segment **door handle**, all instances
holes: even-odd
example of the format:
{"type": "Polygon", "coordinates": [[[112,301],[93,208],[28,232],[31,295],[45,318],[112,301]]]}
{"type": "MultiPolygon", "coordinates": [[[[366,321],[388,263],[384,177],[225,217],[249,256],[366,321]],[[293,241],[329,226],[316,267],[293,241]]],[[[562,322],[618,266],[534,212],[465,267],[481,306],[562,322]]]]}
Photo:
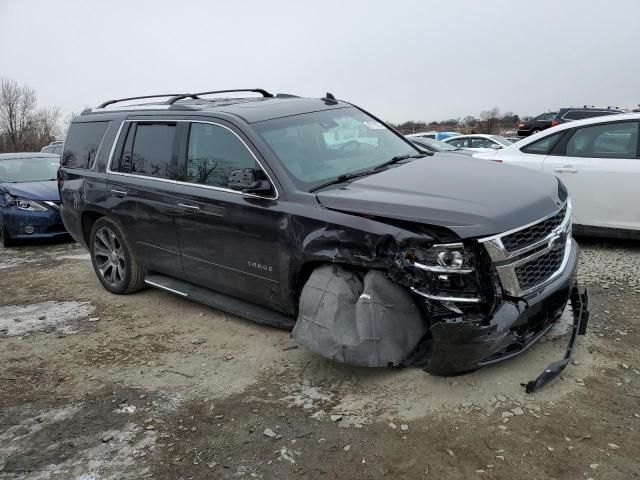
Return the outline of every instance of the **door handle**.
{"type": "Polygon", "coordinates": [[[127,194],[127,192],[123,190],[111,189],[111,193],[115,196],[119,198],[122,198],[126,196],[127,194]]]}
{"type": "Polygon", "coordinates": [[[571,165],[563,165],[565,166],[553,168],[555,172],[577,173],[578,172],[577,168],[571,165]]]}
{"type": "Polygon", "coordinates": [[[186,211],[187,212],[192,213],[196,213],[200,211],[200,207],[193,205],[178,203],[177,206],[181,209],[186,211]]]}

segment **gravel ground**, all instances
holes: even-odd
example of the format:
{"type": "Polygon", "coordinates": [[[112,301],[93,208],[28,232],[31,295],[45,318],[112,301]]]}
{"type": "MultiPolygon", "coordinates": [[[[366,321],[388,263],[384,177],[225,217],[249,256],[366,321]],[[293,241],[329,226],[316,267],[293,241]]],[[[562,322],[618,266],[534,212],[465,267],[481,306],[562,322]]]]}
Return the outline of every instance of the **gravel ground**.
{"type": "Polygon", "coordinates": [[[590,289],[592,316],[587,336],[579,338],[574,362],[558,380],[536,395],[525,395],[520,384],[534,377],[550,362],[561,357],[566,340],[566,325],[559,325],[525,355],[505,363],[462,376],[445,378],[431,376],[418,369],[360,369],[332,363],[296,347],[286,332],[263,327],[151,289],[129,296],[113,296],[103,290],[92,271],[88,255],[75,244],[25,246],[0,251],[0,479],[120,479],[291,478],[354,479],[358,478],[537,479],[622,479],[640,476],[640,387],[640,333],[640,249],[636,244],[581,240],[580,281],[590,289]]]}

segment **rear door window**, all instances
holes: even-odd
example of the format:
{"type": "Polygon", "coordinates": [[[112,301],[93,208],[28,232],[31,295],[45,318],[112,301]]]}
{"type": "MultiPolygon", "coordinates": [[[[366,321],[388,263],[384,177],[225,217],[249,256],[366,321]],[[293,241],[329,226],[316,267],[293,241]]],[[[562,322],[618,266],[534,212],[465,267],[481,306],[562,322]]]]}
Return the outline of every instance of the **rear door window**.
{"type": "Polygon", "coordinates": [[[471,141],[471,148],[491,148],[493,144],[494,145],[498,145],[497,143],[490,139],[479,137],[481,138],[472,138],[471,141]]]}
{"type": "Polygon", "coordinates": [[[68,133],[64,146],[64,150],[61,161],[61,165],[70,168],[80,168],[85,169],[92,168],[94,160],[109,122],[104,121],[102,122],[90,122],[76,123],[72,124],[68,133]]]}
{"type": "Polygon", "coordinates": [[[463,148],[467,147],[467,139],[465,138],[461,138],[463,139],[458,139],[450,140],[445,143],[447,143],[454,146],[459,148],[463,148]]]}
{"type": "Polygon", "coordinates": [[[614,123],[597,125],[586,127],[578,128],[567,143],[566,152],[566,156],[573,157],[612,158],[636,158],[638,155],[638,138],[639,122],[620,122],[614,123]]]}
{"type": "Polygon", "coordinates": [[[138,122],[130,124],[121,157],[118,162],[112,165],[112,170],[127,173],[145,176],[169,179],[176,179],[178,168],[178,146],[176,140],[177,123],[156,123],[138,122]]]}

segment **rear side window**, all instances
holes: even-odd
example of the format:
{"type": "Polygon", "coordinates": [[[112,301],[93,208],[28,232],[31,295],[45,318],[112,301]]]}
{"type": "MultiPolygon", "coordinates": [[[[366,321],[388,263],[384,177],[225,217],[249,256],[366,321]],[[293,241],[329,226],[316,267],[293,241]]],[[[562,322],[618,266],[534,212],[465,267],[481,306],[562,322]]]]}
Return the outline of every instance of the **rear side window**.
{"type": "Polygon", "coordinates": [[[578,128],[567,143],[566,151],[566,155],[570,157],[615,158],[636,158],[638,146],[638,134],[639,122],[622,122],[578,128]]]}
{"type": "Polygon", "coordinates": [[[234,133],[222,126],[202,123],[192,123],[190,129],[188,148],[186,180],[190,182],[223,188],[228,188],[229,177],[232,170],[248,168],[257,169],[256,160],[248,149],[234,133]]]}
{"type": "Polygon", "coordinates": [[[112,169],[121,172],[160,178],[175,179],[178,171],[178,148],[176,140],[177,123],[134,123],[129,128],[120,160],[112,169]]]}
{"type": "Polygon", "coordinates": [[[566,113],[562,118],[572,120],[577,120],[596,117],[598,116],[613,115],[620,112],[614,111],[609,111],[605,110],[601,111],[595,110],[573,110],[566,113]]]}
{"type": "Polygon", "coordinates": [[[445,143],[447,143],[456,147],[463,148],[467,146],[467,139],[465,138],[461,139],[458,139],[450,140],[445,143]]]}
{"type": "Polygon", "coordinates": [[[565,132],[566,131],[562,131],[548,136],[543,138],[523,147],[520,149],[523,153],[536,154],[548,154],[551,150],[556,144],[565,132]]]}
{"type": "Polygon", "coordinates": [[[75,123],[71,125],[70,129],[65,141],[64,150],[61,161],[61,165],[66,167],[87,169],[92,167],[97,152],[109,122],[93,122],[75,123]]]}

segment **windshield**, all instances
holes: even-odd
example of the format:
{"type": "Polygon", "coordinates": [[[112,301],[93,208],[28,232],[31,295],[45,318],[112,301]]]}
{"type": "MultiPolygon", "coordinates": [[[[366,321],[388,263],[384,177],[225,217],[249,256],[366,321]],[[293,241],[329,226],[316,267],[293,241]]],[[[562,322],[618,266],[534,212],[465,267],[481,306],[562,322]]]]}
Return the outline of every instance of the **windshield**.
{"type": "Polygon", "coordinates": [[[59,158],[53,157],[41,158],[9,159],[0,161],[0,182],[16,183],[27,182],[34,182],[52,180],[56,179],[57,172],[59,165],[59,158]]]}
{"type": "Polygon", "coordinates": [[[255,129],[273,151],[302,190],[308,190],[327,181],[346,175],[371,169],[388,161],[397,156],[418,154],[417,149],[376,120],[354,108],[327,110],[266,121],[254,124],[255,129]]]}
{"type": "Polygon", "coordinates": [[[421,143],[438,151],[447,151],[458,150],[459,148],[441,141],[428,138],[420,138],[415,140],[419,144],[421,143]]]}
{"type": "Polygon", "coordinates": [[[491,138],[495,140],[503,145],[507,146],[513,144],[511,143],[514,143],[505,137],[498,135],[491,135],[491,138]]]}

